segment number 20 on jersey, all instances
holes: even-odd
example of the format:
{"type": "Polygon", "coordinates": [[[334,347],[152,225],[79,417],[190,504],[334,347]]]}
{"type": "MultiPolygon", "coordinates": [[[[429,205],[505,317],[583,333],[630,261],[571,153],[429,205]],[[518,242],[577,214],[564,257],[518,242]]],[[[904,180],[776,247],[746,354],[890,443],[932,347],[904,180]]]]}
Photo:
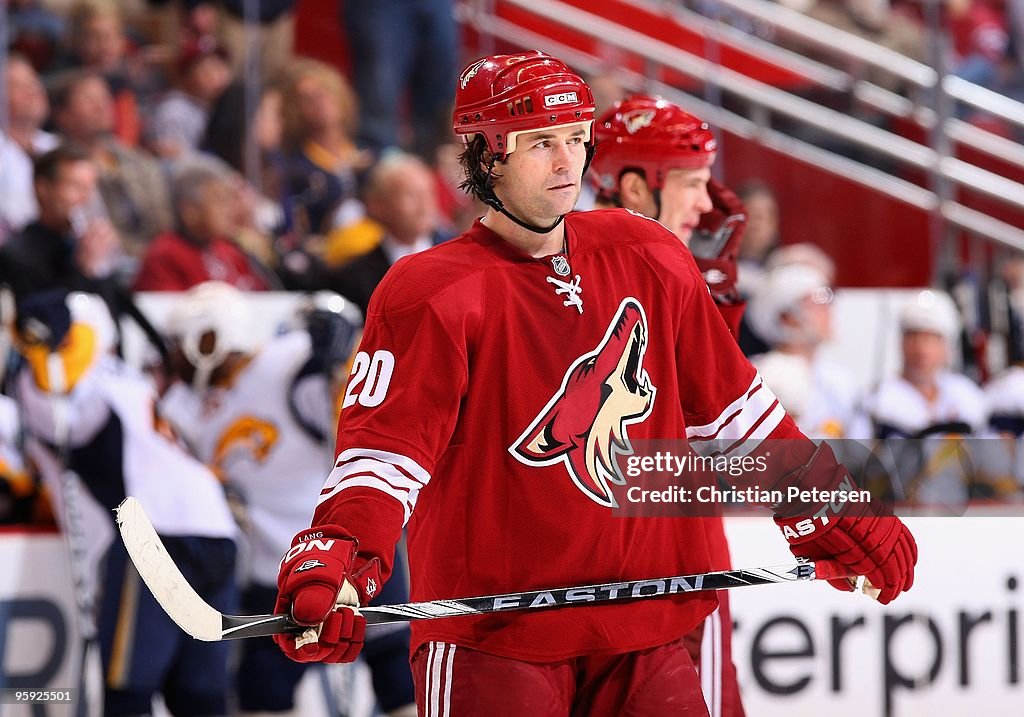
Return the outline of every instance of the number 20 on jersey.
{"type": "Polygon", "coordinates": [[[395,362],[394,354],[386,350],[377,350],[371,355],[363,351],[357,352],[352,365],[352,370],[346,390],[342,408],[347,408],[357,403],[365,407],[375,407],[381,404],[385,398],[392,378],[395,362]]]}

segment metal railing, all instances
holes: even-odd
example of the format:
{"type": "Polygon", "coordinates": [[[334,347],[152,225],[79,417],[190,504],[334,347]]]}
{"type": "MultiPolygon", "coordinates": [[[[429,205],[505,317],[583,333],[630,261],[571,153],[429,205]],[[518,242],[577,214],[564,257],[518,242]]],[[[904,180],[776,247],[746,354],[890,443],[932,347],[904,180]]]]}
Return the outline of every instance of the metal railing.
{"type": "MultiPolygon", "coordinates": [[[[1024,147],[943,112],[941,102],[926,103],[938,94],[1024,127],[1024,104],[953,76],[942,76],[931,67],[876,44],[766,0],[714,0],[723,7],[770,27],[777,36],[794,38],[818,50],[812,59],[687,9],[674,1],[627,0],[640,9],[669,17],[700,33],[706,41],[751,54],[801,78],[809,85],[848,96],[888,116],[911,120],[928,132],[930,146],[906,138],[789,91],[773,86],[560,0],[500,0],[643,60],[649,70],[660,67],[680,72],[711,91],[707,94],[740,99],[750,110],[742,114],[691,95],[621,67],[611,72],[628,90],[658,91],[725,129],[931,213],[939,231],[948,237],[951,229],[959,229],[1016,250],[1024,251],[1024,230],[959,203],[952,198],[956,187],[990,197],[1018,210],[1024,210],[1024,185],[952,156],[949,147],[954,141],[1024,169],[1024,147]],[[884,170],[853,160],[771,126],[772,116],[785,117],[788,123],[855,147],[895,165],[923,170],[932,178],[930,188],[918,186],[884,170]],[[849,65],[866,66],[891,75],[912,88],[908,96],[900,95],[849,71],[822,62],[821,55],[849,65]]],[[[609,71],[605,58],[554,42],[500,16],[494,9],[494,0],[468,0],[460,9],[461,18],[485,36],[499,37],[523,46],[544,46],[586,72],[609,71]]]]}

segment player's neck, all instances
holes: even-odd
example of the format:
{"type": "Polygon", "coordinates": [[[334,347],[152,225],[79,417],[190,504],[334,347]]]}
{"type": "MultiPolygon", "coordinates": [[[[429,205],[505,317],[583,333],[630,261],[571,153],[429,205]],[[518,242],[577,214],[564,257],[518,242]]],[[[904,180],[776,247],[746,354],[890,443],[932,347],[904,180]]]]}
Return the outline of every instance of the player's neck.
{"type": "Polygon", "coordinates": [[[507,217],[493,209],[489,209],[482,219],[482,223],[497,234],[504,240],[529,255],[535,257],[543,257],[559,253],[563,250],[565,235],[565,225],[564,221],[558,223],[556,227],[549,232],[542,234],[536,233],[521,227],[507,217]]]}
{"type": "Polygon", "coordinates": [[[922,374],[904,369],[902,376],[912,386],[929,402],[933,402],[938,397],[938,388],[936,376],[932,374],[922,374]]]}

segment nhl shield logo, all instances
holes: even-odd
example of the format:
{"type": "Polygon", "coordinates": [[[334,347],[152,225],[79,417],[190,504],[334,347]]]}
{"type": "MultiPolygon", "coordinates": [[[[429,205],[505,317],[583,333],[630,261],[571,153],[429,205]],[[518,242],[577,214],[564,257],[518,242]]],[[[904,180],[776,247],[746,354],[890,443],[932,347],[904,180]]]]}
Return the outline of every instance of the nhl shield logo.
{"type": "Polygon", "coordinates": [[[560,276],[567,276],[570,272],[570,267],[566,258],[562,255],[556,255],[552,257],[552,265],[555,273],[560,276]]]}

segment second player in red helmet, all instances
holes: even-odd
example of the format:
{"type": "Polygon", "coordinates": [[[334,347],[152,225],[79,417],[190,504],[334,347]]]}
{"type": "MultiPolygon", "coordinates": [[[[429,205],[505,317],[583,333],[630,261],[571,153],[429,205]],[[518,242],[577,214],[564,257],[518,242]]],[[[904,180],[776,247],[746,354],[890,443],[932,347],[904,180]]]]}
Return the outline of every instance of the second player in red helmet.
{"type": "Polygon", "coordinates": [[[644,95],[633,95],[616,103],[596,121],[595,138],[598,145],[589,176],[596,189],[598,206],[620,206],[656,219],[688,245],[733,335],[737,335],[744,304],[736,289],[737,257],[746,217],[745,209],[735,193],[711,177],[711,168],[717,155],[717,142],[707,123],[663,98],[644,95]]]}
{"type": "MultiPolygon", "coordinates": [[[[719,310],[735,337],[744,307],[735,289],[737,252],[745,220],[745,211],[737,195],[711,178],[711,168],[716,158],[717,142],[707,123],[663,98],[636,94],[616,103],[596,121],[597,149],[590,176],[598,192],[598,206],[619,206],[658,220],[691,249],[719,310]]],[[[732,622],[727,591],[719,594],[719,606],[685,640],[699,673],[707,707],[712,717],[740,717],[744,714],[731,649],[732,622]]],[[[732,563],[721,517],[704,518],[710,556],[715,570],[729,569],[732,563]]]]}

